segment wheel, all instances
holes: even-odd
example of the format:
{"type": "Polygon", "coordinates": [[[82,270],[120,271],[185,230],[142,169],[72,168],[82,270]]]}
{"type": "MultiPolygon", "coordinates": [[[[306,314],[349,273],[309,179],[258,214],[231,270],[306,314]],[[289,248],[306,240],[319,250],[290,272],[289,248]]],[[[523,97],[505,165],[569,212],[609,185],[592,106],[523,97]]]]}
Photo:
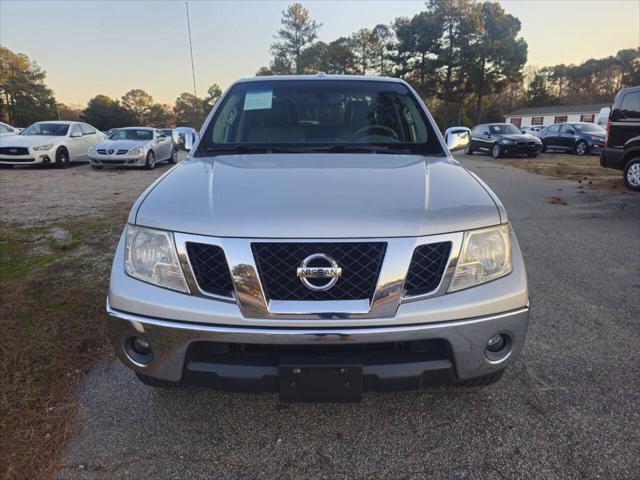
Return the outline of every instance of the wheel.
{"type": "Polygon", "coordinates": [[[543,152],[543,153],[547,151],[547,148],[545,144],[543,143],[542,145],[541,152],[543,152]]]}
{"type": "Polygon", "coordinates": [[[168,161],[169,164],[173,164],[177,163],[178,157],[178,150],[174,148],[175,149],[172,149],[171,155],[168,161]]]}
{"type": "Polygon", "coordinates": [[[575,148],[575,153],[580,156],[582,156],[588,153],[589,153],[589,148],[586,142],[582,140],[581,140],[576,143],[575,148]]]}
{"type": "Polygon", "coordinates": [[[9,169],[14,167],[14,165],[12,164],[0,164],[0,169],[9,169]]]}
{"type": "Polygon", "coordinates": [[[149,151],[146,158],[145,165],[145,169],[150,170],[154,169],[155,167],[155,156],[153,152],[154,151],[149,151]]]}
{"type": "Polygon", "coordinates": [[[534,153],[529,153],[526,155],[530,158],[534,158],[538,157],[539,154],[536,152],[532,152],[534,153]]]}
{"type": "Polygon", "coordinates": [[[500,158],[502,154],[501,146],[497,143],[493,145],[491,152],[493,158],[496,159],[500,158]]]}
{"type": "Polygon", "coordinates": [[[629,161],[624,171],[624,181],[626,186],[631,190],[636,191],[640,191],[640,158],[636,158],[629,161]]]}
{"type": "Polygon", "coordinates": [[[140,381],[144,384],[156,388],[171,388],[177,385],[176,383],[160,379],[135,372],[135,374],[140,381]]]}
{"type": "Polygon", "coordinates": [[[70,160],[68,151],[64,148],[59,148],[56,153],[55,164],[56,168],[63,169],[67,169],[70,165],[70,160]]]}
{"type": "Polygon", "coordinates": [[[465,155],[473,155],[474,151],[470,143],[465,147],[465,152],[464,150],[465,155]]]}
{"type": "Polygon", "coordinates": [[[458,385],[469,387],[478,387],[487,386],[497,382],[502,377],[504,373],[504,369],[502,369],[490,374],[484,376],[478,377],[460,382],[458,385]]]}

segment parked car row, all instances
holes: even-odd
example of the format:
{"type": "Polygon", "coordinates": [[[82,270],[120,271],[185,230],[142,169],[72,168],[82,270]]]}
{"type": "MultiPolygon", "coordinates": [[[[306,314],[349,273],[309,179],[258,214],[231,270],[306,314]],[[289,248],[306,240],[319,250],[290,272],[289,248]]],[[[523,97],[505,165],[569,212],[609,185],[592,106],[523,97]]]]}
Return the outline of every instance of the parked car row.
{"type": "Polygon", "coordinates": [[[478,125],[471,130],[471,139],[465,150],[465,155],[472,155],[477,151],[489,153],[496,159],[505,155],[520,154],[525,154],[530,157],[537,157],[539,153],[543,148],[542,141],[538,138],[529,134],[523,134],[515,125],[508,123],[493,123],[478,125]]]}
{"type": "Polygon", "coordinates": [[[178,154],[173,148],[170,129],[161,130],[148,127],[131,127],[112,129],[105,133],[86,123],[71,121],[46,121],[34,123],[20,133],[15,128],[5,124],[0,124],[0,168],[11,168],[17,165],[30,165],[51,164],[59,168],[66,168],[73,162],[89,161],[92,167],[100,169],[106,166],[137,166],[152,169],[159,162],[175,163],[178,154]]]}

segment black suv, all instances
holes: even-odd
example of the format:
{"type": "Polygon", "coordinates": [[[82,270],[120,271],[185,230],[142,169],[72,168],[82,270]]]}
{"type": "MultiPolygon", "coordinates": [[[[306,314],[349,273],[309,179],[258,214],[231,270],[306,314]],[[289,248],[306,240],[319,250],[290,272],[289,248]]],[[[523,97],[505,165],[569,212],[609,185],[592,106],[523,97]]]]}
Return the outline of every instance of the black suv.
{"type": "Polygon", "coordinates": [[[543,144],[543,151],[550,150],[561,150],[569,152],[574,152],[578,155],[585,155],[589,153],[599,154],[600,153],[604,143],[606,132],[603,128],[593,123],[583,122],[574,122],[570,123],[560,123],[551,125],[539,134],[543,144]]]}
{"type": "Polygon", "coordinates": [[[466,146],[465,154],[471,155],[476,151],[485,151],[491,154],[495,158],[499,158],[504,155],[515,154],[526,154],[530,157],[536,157],[542,148],[542,143],[538,138],[532,135],[522,133],[515,125],[507,123],[496,123],[494,124],[482,124],[474,127],[471,133],[471,142],[466,146]]]}
{"type": "Polygon", "coordinates": [[[611,110],[607,127],[607,135],[604,148],[600,156],[600,162],[603,167],[618,169],[624,171],[624,181],[628,188],[640,192],[640,85],[621,90],[616,96],[611,110]]]}

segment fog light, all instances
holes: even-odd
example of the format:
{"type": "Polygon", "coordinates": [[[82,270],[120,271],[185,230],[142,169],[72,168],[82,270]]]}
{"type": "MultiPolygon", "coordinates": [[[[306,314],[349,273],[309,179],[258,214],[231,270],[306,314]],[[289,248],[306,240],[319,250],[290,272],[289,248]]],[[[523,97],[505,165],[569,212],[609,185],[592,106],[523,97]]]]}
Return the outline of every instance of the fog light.
{"type": "Polygon", "coordinates": [[[125,340],[123,347],[126,354],[130,361],[131,361],[138,366],[143,367],[148,366],[153,359],[154,353],[150,343],[142,338],[138,337],[130,337],[125,340]]]}
{"type": "Polygon", "coordinates": [[[488,339],[485,349],[485,355],[488,360],[493,363],[497,363],[506,359],[509,355],[512,349],[512,340],[511,336],[505,333],[501,333],[494,335],[488,339]]]}
{"type": "Polygon", "coordinates": [[[150,344],[145,340],[137,336],[132,343],[132,350],[136,353],[144,356],[150,354],[152,350],[150,344]]]}
{"type": "Polygon", "coordinates": [[[501,334],[492,336],[487,343],[487,350],[491,352],[497,352],[501,350],[505,346],[506,342],[505,337],[501,334]]]}

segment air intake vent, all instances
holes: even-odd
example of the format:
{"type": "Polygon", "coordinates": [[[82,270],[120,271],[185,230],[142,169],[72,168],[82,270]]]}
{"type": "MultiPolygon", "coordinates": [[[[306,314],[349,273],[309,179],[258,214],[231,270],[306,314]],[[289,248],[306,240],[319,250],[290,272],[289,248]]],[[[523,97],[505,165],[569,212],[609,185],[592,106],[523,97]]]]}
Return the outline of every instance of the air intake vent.
{"type": "Polygon", "coordinates": [[[415,296],[429,293],[435,290],[440,283],[449,258],[451,247],[451,242],[443,242],[439,243],[427,244],[418,246],[414,251],[409,270],[405,283],[405,296],[415,296]]]}
{"type": "Polygon", "coordinates": [[[226,258],[223,251],[219,246],[213,245],[187,242],[186,246],[190,262],[197,282],[200,289],[207,293],[232,298],[234,289],[226,258]]]}

